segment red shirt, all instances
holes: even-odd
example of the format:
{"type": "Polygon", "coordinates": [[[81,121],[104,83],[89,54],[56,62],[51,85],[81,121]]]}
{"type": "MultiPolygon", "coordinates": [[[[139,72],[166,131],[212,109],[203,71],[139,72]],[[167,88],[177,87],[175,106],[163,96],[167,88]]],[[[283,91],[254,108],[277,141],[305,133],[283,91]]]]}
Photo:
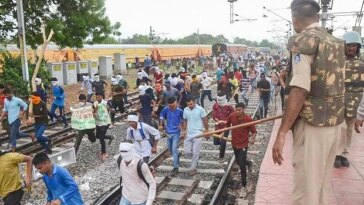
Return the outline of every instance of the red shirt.
{"type": "Polygon", "coordinates": [[[157,84],[158,83],[163,85],[163,74],[161,71],[160,74],[157,74],[155,71],[154,75],[155,83],[157,84]]]}
{"type": "MultiPolygon", "coordinates": [[[[227,105],[222,107],[217,104],[219,103],[215,103],[213,106],[213,114],[212,112],[213,119],[214,119],[222,121],[226,121],[229,115],[233,113],[235,111],[233,107],[231,105],[227,105]]],[[[221,129],[226,127],[226,124],[221,124],[223,123],[216,125],[215,124],[215,129],[221,129]]]]}
{"type": "Polygon", "coordinates": [[[5,95],[1,95],[0,98],[0,106],[2,112],[3,107],[4,109],[5,95]]]}
{"type": "MultiPolygon", "coordinates": [[[[234,128],[231,132],[232,138],[232,144],[233,148],[241,149],[247,147],[248,147],[249,139],[249,131],[252,133],[256,133],[256,131],[255,126],[249,126],[251,127],[247,127],[235,129],[234,128]]],[[[236,113],[232,113],[227,119],[227,127],[238,125],[250,122],[254,121],[252,119],[249,115],[244,115],[242,120],[239,120],[236,113]]]]}
{"type": "Polygon", "coordinates": [[[242,78],[243,77],[241,72],[237,71],[234,73],[235,78],[240,82],[242,78]]]}

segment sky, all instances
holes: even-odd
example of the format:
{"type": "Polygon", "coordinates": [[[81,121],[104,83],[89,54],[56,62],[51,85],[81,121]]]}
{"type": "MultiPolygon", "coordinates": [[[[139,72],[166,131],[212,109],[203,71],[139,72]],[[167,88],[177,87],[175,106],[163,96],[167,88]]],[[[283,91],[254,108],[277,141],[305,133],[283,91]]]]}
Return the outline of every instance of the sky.
{"type": "MultiPolygon", "coordinates": [[[[261,41],[263,39],[278,42],[284,41],[285,32],[288,30],[287,21],[263,9],[263,6],[286,19],[291,20],[289,7],[291,0],[237,0],[234,4],[234,14],[238,14],[233,18],[238,19],[248,18],[258,20],[252,21],[241,21],[230,24],[230,3],[226,0],[105,0],[106,6],[106,14],[110,19],[112,23],[119,21],[121,25],[122,38],[130,37],[134,34],[148,34],[150,25],[162,38],[167,38],[178,39],[196,32],[198,29],[200,34],[210,34],[215,35],[222,34],[230,40],[236,37],[245,38],[249,40],[261,41]],[[263,18],[264,13],[267,17],[263,18]]],[[[356,16],[351,15],[349,16],[336,16],[333,22],[328,22],[328,26],[334,25],[334,35],[340,37],[346,31],[342,28],[348,27],[348,32],[355,23],[356,16]]],[[[359,11],[363,0],[334,0],[333,9],[329,12],[338,12],[359,11]]]]}

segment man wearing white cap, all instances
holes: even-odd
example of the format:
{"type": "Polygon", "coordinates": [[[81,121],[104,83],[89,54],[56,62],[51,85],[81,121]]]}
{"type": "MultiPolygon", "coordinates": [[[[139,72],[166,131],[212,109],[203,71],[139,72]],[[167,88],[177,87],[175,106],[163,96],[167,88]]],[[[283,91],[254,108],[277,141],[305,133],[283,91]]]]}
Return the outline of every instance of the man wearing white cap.
{"type": "Polygon", "coordinates": [[[211,95],[211,89],[213,81],[210,77],[208,77],[206,72],[204,72],[202,73],[202,77],[201,84],[202,82],[202,87],[201,102],[201,107],[205,108],[204,107],[204,100],[206,96],[207,96],[210,102],[214,101],[211,95]]]}
{"type": "Polygon", "coordinates": [[[45,86],[43,82],[42,84],[42,79],[40,78],[35,78],[36,90],[40,95],[41,100],[45,102],[47,102],[47,98],[48,98],[47,94],[47,90],[50,88],[46,85],[45,86]]]}
{"type": "Polygon", "coordinates": [[[148,163],[151,153],[156,153],[157,149],[158,140],[160,139],[160,133],[158,130],[151,126],[138,120],[138,116],[134,115],[128,115],[127,119],[130,126],[127,130],[126,140],[131,140],[135,146],[135,150],[138,155],[142,157],[145,162],[148,163]]]}
{"type": "Polygon", "coordinates": [[[121,174],[123,184],[122,189],[122,197],[119,205],[128,205],[135,204],[148,205],[152,205],[156,194],[156,183],[152,173],[149,168],[148,164],[144,163],[140,157],[135,152],[135,145],[128,143],[120,143],[119,149],[122,159],[119,167],[121,174]],[[139,168],[141,173],[137,173],[139,168]]]}
{"type": "Polygon", "coordinates": [[[137,89],[141,84],[145,84],[144,83],[148,85],[149,82],[150,84],[151,80],[146,76],[145,75],[142,71],[138,71],[137,76],[136,85],[137,89]]]}

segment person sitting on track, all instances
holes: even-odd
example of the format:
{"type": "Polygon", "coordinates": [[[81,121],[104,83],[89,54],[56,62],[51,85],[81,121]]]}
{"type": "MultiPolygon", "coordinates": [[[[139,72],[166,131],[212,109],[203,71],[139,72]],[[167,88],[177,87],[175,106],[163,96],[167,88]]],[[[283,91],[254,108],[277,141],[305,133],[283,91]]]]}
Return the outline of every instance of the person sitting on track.
{"type": "MultiPolygon", "coordinates": [[[[226,127],[226,123],[227,117],[235,111],[233,106],[230,105],[227,100],[226,94],[223,92],[219,92],[217,96],[217,101],[218,102],[214,103],[213,108],[212,117],[215,122],[215,130],[220,129],[222,129],[226,127]]],[[[213,139],[215,145],[220,145],[219,161],[222,163],[224,162],[224,158],[226,146],[226,142],[225,140],[221,140],[217,138],[213,139]]],[[[228,137],[229,133],[229,131],[225,131],[223,134],[224,137],[228,137]]]]}
{"type": "MultiPolygon", "coordinates": [[[[241,171],[242,185],[241,197],[246,197],[247,193],[247,188],[246,190],[247,183],[246,170],[246,166],[252,166],[251,162],[247,162],[247,158],[249,139],[249,132],[253,133],[252,134],[250,141],[251,144],[254,144],[257,131],[256,132],[255,126],[249,126],[251,127],[240,128],[232,130],[232,145],[237,163],[239,166],[241,171]]],[[[235,112],[229,115],[226,122],[226,126],[228,127],[242,124],[247,123],[252,121],[251,117],[245,113],[245,103],[237,103],[235,106],[235,112]]]]}
{"type": "Polygon", "coordinates": [[[134,115],[128,115],[127,120],[129,124],[129,127],[126,132],[126,140],[132,141],[135,146],[135,147],[137,154],[141,156],[146,163],[148,163],[150,158],[151,154],[157,152],[157,147],[158,141],[160,138],[160,133],[158,130],[151,126],[138,120],[138,116],[134,115]]]}

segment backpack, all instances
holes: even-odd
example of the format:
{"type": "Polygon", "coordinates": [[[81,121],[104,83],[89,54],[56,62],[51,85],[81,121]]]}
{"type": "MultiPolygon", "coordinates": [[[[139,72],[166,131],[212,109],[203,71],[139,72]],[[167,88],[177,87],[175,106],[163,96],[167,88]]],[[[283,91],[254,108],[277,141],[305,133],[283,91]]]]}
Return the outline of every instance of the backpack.
{"type": "MultiPolygon", "coordinates": [[[[142,124],[144,123],[140,122],[139,122],[141,129],[140,127],[139,131],[141,135],[143,140],[147,139],[146,138],[146,136],[145,136],[142,124]]],[[[153,147],[155,139],[153,135],[152,137],[150,134],[150,138],[148,140],[151,146],[153,147]]],[[[130,129],[130,134],[133,139],[135,139],[133,132],[133,129],[130,129]]]]}
{"type": "MultiPolygon", "coordinates": [[[[143,180],[143,181],[146,185],[148,188],[149,190],[149,185],[146,180],[142,172],[141,168],[142,166],[145,162],[144,163],[143,159],[140,159],[138,162],[137,167],[137,171],[139,178],[143,180]]],[[[120,166],[122,159],[121,155],[120,154],[117,159],[117,164],[120,170],[120,166]]],[[[120,177],[120,187],[122,183],[122,177],[120,177]]]]}

